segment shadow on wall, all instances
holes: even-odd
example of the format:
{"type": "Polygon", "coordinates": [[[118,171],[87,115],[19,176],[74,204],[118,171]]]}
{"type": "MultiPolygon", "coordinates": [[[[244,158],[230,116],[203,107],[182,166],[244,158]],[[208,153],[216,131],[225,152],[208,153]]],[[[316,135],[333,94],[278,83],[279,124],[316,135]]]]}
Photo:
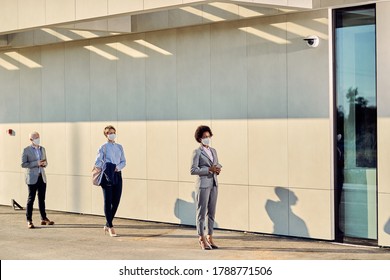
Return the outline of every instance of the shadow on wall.
{"type": "Polygon", "coordinates": [[[390,217],[384,227],[384,231],[388,234],[390,235],[390,217]]]}
{"type": "MultiPolygon", "coordinates": [[[[189,202],[182,199],[176,199],[174,207],[174,212],[176,217],[180,220],[180,224],[187,225],[196,225],[196,203],[195,192],[194,190],[191,194],[192,198],[192,202],[189,202]]],[[[218,228],[218,224],[215,220],[214,224],[214,228],[218,228]]]]}
{"type": "Polygon", "coordinates": [[[286,234],[299,236],[304,237],[310,237],[307,227],[303,219],[302,219],[293,212],[292,206],[297,204],[298,199],[295,193],[286,188],[280,187],[275,187],[275,194],[278,196],[279,200],[275,201],[268,199],[265,205],[266,210],[268,215],[272,221],[274,225],[273,234],[286,234]],[[289,216],[284,219],[282,218],[286,212],[289,216]]]}

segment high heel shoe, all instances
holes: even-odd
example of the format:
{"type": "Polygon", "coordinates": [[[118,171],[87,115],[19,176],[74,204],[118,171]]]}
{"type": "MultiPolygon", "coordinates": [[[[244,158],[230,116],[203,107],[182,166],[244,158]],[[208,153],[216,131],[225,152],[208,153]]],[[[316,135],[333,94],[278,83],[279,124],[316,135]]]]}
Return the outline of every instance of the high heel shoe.
{"type": "Polygon", "coordinates": [[[114,227],[110,228],[106,226],[104,226],[104,232],[106,236],[107,231],[111,237],[116,237],[118,236],[115,232],[114,228],[112,228],[114,227]]]}
{"type": "Polygon", "coordinates": [[[211,250],[211,247],[203,240],[198,240],[200,246],[202,250],[211,250]]]}
{"type": "Polygon", "coordinates": [[[214,243],[212,238],[211,236],[207,236],[207,242],[212,249],[218,249],[219,247],[214,243]]]}

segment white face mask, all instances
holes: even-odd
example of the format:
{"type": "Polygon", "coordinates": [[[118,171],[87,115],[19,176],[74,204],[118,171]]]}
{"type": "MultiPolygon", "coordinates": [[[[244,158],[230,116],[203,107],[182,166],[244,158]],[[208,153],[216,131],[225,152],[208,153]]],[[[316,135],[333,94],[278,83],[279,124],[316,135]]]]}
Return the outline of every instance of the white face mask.
{"type": "Polygon", "coordinates": [[[206,137],[208,138],[202,138],[201,141],[202,144],[208,146],[210,145],[210,137],[206,137]]]}
{"type": "Polygon", "coordinates": [[[33,139],[32,142],[34,144],[38,146],[39,144],[40,146],[40,138],[35,138],[37,139],[33,139]]]}
{"type": "Polygon", "coordinates": [[[111,141],[114,141],[116,138],[116,134],[110,134],[108,136],[107,134],[107,138],[111,141]]]}

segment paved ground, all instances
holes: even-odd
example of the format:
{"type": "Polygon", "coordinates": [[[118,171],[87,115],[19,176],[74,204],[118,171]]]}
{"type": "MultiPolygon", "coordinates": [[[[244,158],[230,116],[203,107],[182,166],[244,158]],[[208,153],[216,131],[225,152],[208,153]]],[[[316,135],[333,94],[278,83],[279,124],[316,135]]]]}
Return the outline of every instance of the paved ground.
{"type": "Polygon", "coordinates": [[[198,247],[195,227],[121,219],[116,219],[115,224],[120,237],[113,238],[103,233],[104,217],[48,211],[48,217],[57,223],[53,226],[39,226],[38,211],[34,210],[35,221],[37,228],[32,230],[27,228],[24,210],[14,210],[9,206],[0,206],[0,260],[107,260],[111,259],[122,260],[204,260],[208,259],[221,260],[352,260],[356,259],[365,260],[390,260],[390,248],[384,248],[344,245],[330,242],[272,236],[224,230],[216,230],[215,235],[216,242],[221,248],[217,250],[203,251],[198,247]]]}

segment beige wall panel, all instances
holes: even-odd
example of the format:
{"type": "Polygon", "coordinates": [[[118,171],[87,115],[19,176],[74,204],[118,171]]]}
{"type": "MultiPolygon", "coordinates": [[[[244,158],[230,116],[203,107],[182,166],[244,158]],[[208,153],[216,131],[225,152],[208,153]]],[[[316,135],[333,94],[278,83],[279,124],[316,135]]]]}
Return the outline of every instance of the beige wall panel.
{"type": "Polygon", "coordinates": [[[66,125],[66,143],[65,148],[66,156],[66,174],[77,176],[83,175],[90,177],[93,164],[92,149],[91,144],[91,123],[87,122],[83,122],[71,123],[68,122],[66,125]]]}
{"type": "Polygon", "coordinates": [[[117,111],[117,74],[116,76],[117,66],[116,64],[118,59],[115,49],[107,45],[113,43],[113,39],[101,39],[93,42],[90,51],[90,61],[91,102],[91,121],[116,121],[118,116],[117,111]]]}
{"type": "Polygon", "coordinates": [[[243,23],[237,22],[231,22],[211,25],[211,91],[212,119],[246,119],[248,114],[247,89],[247,68],[246,41],[246,34],[239,29],[243,23]]]}
{"type": "Polygon", "coordinates": [[[332,212],[333,204],[333,192],[326,190],[317,190],[301,189],[289,188],[289,235],[293,236],[306,237],[320,239],[333,239],[333,227],[334,221],[332,212]]]}
{"type": "Polygon", "coordinates": [[[211,146],[215,148],[217,152],[219,161],[222,166],[222,170],[218,178],[219,184],[232,184],[247,185],[249,181],[248,178],[248,131],[247,120],[213,120],[211,130],[212,128],[213,136],[211,142],[211,146]]]}
{"type": "Polygon", "coordinates": [[[326,24],[328,13],[327,9],[314,12],[292,14],[287,16],[287,40],[292,43],[287,44],[287,64],[288,86],[288,114],[289,118],[330,118],[329,107],[329,57],[328,34],[328,25],[326,24]],[[314,48],[310,48],[303,39],[310,35],[317,35],[320,39],[320,43],[318,47],[314,48]]]}
{"type": "Polygon", "coordinates": [[[147,33],[144,41],[139,44],[146,45],[145,52],[149,57],[146,61],[146,78],[145,83],[146,87],[147,117],[148,120],[177,120],[177,96],[176,83],[176,30],[169,30],[162,32],[147,33]]]}
{"type": "Polygon", "coordinates": [[[270,186],[288,186],[288,154],[287,145],[288,147],[287,123],[287,119],[266,119],[262,120],[248,120],[248,144],[249,166],[249,185],[270,186]]]}
{"type": "Polygon", "coordinates": [[[91,184],[91,197],[92,201],[91,208],[91,213],[95,215],[99,215],[104,216],[104,201],[103,192],[101,186],[95,186],[91,184]]]}
{"type": "Polygon", "coordinates": [[[192,163],[192,158],[194,150],[199,148],[200,144],[196,141],[194,136],[196,129],[199,125],[204,125],[211,126],[209,121],[200,120],[192,121],[178,121],[178,144],[177,148],[178,152],[178,163],[179,181],[183,182],[195,182],[196,176],[190,174],[190,171],[192,163]]]}
{"type": "Polygon", "coordinates": [[[157,121],[153,122],[149,121],[147,124],[147,179],[177,181],[178,177],[177,132],[177,121],[157,121]]]}
{"type": "Polygon", "coordinates": [[[126,12],[130,12],[143,10],[143,0],[134,0],[130,1],[126,0],[108,0],[108,13],[111,14],[118,14],[126,12]]]}
{"type": "Polygon", "coordinates": [[[108,13],[108,6],[107,1],[109,0],[75,0],[76,2],[76,18],[77,20],[81,19],[97,17],[106,16],[108,13]]]}
{"type": "Polygon", "coordinates": [[[253,232],[257,232],[282,235],[288,235],[288,224],[289,205],[288,198],[289,190],[285,187],[269,187],[249,186],[249,230],[253,232]]]}
{"type": "Polygon", "coordinates": [[[7,106],[2,106],[2,109],[0,111],[0,118],[2,123],[19,123],[20,119],[19,117],[20,113],[19,105],[20,103],[19,91],[20,83],[20,70],[19,62],[13,59],[7,55],[7,52],[2,52],[0,55],[0,82],[1,86],[0,103],[7,106]]]}
{"type": "Polygon", "coordinates": [[[286,44],[290,44],[286,37],[286,20],[285,16],[279,16],[259,19],[248,20],[239,30],[246,35],[247,41],[247,62],[248,66],[247,70],[248,80],[248,119],[287,119],[287,69],[286,44]]]}
{"type": "Polygon", "coordinates": [[[209,120],[211,116],[210,69],[210,26],[200,26],[198,27],[185,28],[177,30],[177,88],[178,110],[178,116],[179,120],[209,120]],[[191,55],[188,54],[191,49],[191,55]]]}
{"type": "MultiPolygon", "coordinates": [[[[63,211],[67,209],[67,202],[68,196],[67,198],[66,179],[66,175],[51,175],[47,173],[47,181],[46,198],[45,203],[46,201],[46,210],[54,210],[63,211]]],[[[48,215],[48,218],[51,219],[50,215],[48,215]]]]}
{"type": "Polygon", "coordinates": [[[116,55],[118,57],[117,66],[117,83],[118,105],[118,120],[123,121],[142,121],[146,120],[146,107],[145,80],[146,76],[145,69],[145,63],[148,58],[144,48],[146,47],[136,42],[139,40],[144,40],[144,34],[138,34],[135,36],[128,36],[116,43],[107,45],[117,50],[116,55]]]}
{"type": "Polygon", "coordinates": [[[219,184],[217,206],[215,222],[216,222],[215,228],[234,229],[240,230],[244,230],[244,231],[249,229],[249,211],[248,213],[249,201],[248,186],[219,184]]]}
{"type": "MultiPolygon", "coordinates": [[[[390,151],[389,147],[390,139],[390,118],[386,117],[378,117],[378,125],[377,123],[378,129],[378,165],[377,169],[378,183],[378,192],[390,194],[390,172],[388,172],[390,164],[390,151]]],[[[380,102],[378,102],[378,112],[379,110],[380,102]]]]}
{"type": "Polygon", "coordinates": [[[147,181],[143,180],[123,179],[123,187],[121,201],[117,213],[117,217],[131,218],[134,219],[147,220],[148,218],[147,214],[148,208],[148,194],[147,181]]]}
{"type": "Polygon", "coordinates": [[[21,49],[19,53],[15,52],[11,52],[12,57],[19,60],[20,64],[20,122],[38,122],[42,121],[42,74],[41,55],[40,48],[21,49]]]}
{"type": "MultiPolygon", "coordinates": [[[[0,174],[0,204],[5,205],[11,205],[11,200],[14,199],[23,207],[25,207],[26,201],[21,194],[23,190],[28,193],[27,186],[24,182],[20,180],[22,174],[18,172],[7,172],[1,171],[0,174]]],[[[27,199],[27,195],[25,196],[27,199]]],[[[24,179],[24,174],[23,177],[24,179]]]]}
{"type": "Polygon", "coordinates": [[[144,9],[151,9],[163,7],[169,6],[178,5],[182,4],[182,0],[167,0],[163,1],[157,0],[144,0],[144,9]]]}
{"type": "Polygon", "coordinates": [[[390,164],[389,158],[390,154],[389,144],[390,138],[389,127],[390,129],[390,112],[389,108],[390,104],[390,98],[388,93],[388,89],[390,86],[390,81],[388,77],[388,74],[390,70],[390,52],[388,46],[390,42],[390,31],[388,27],[390,23],[389,10],[390,12],[390,2],[382,2],[377,4],[376,14],[377,18],[376,33],[377,31],[377,99],[378,129],[378,164],[377,168],[378,176],[378,192],[390,194],[390,172],[388,172],[390,164]]]}
{"type": "Polygon", "coordinates": [[[18,1],[12,0],[0,0],[0,5],[3,9],[0,9],[0,32],[5,31],[12,30],[16,30],[18,27],[18,17],[14,16],[18,14],[18,1]]]}
{"type": "Polygon", "coordinates": [[[62,123],[48,123],[42,123],[41,140],[41,144],[45,147],[47,156],[48,165],[46,169],[46,174],[59,175],[66,175],[66,168],[65,168],[67,160],[66,143],[66,124],[62,122],[62,123]]]}
{"type": "Polygon", "coordinates": [[[289,185],[292,187],[299,187],[315,189],[321,189],[328,190],[332,188],[331,183],[331,169],[330,138],[330,124],[328,119],[288,119],[288,156],[289,178],[289,185]]]}
{"type": "Polygon", "coordinates": [[[70,1],[46,0],[46,24],[57,23],[76,20],[75,19],[76,16],[75,1],[70,1]]]}
{"type": "Polygon", "coordinates": [[[390,194],[380,193],[378,195],[378,245],[381,246],[390,246],[390,194]]]}
{"type": "Polygon", "coordinates": [[[64,44],[46,47],[42,47],[41,52],[42,76],[42,122],[64,122],[66,117],[65,100],[65,94],[64,85],[65,81],[64,58],[64,44]]]}
{"type": "Polygon", "coordinates": [[[149,180],[147,184],[148,184],[148,205],[147,203],[148,211],[148,220],[164,222],[178,223],[179,219],[175,215],[175,209],[176,201],[179,195],[179,187],[177,182],[167,181],[155,181],[149,180]]]}
{"type": "Polygon", "coordinates": [[[21,156],[22,152],[20,146],[21,148],[21,140],[20,127],[19,123],[10,123],[12,124],[4,123],[0,123],[0,143],[2,143],[0,148],[0,152],[2,156],[2,160],[0,160],[0,171],[17,172],[21,172],[21,156]],[[10,135],[7,133],[8,129],[12,129],[14,132],[14,134],[10,135]]]}
{"type": "Polygon", "coordinates": [[[147,177],[147,126],[145,121],[134,121],[132,122],[118,122],[117,129],[117,142],[123,146],[127,164],[122,173],[122,178],[141,179],[146,179],[147,177]]]}
{"type": "Polygon", "coordinates": [[[67,176],[66,179],[67,198],[66,199],[67,203],[67,207],[66,211],[80,213],[92,213],[92,187],[96,187],[91,184],[90,176],[67,176]]]}
{"type": "Polygon", "coordinates": [[[66,120],[69,122],[75,122],[90,121],[91,117],[90,87],[90,50],[83,48],[88,45],[88,41],[81,42],[71,43],[65,45],[65,94],[66,120]]]}
{"type": "Polygon", "coordinates": [[[45,24],[45,17],[46,13],[45,0],[17,0],[18,6],[18,16],[17,14],[18,22],[18,28],[22,29],[23,28],[27,28],[33,26],[40,26],[45,24]]]}

